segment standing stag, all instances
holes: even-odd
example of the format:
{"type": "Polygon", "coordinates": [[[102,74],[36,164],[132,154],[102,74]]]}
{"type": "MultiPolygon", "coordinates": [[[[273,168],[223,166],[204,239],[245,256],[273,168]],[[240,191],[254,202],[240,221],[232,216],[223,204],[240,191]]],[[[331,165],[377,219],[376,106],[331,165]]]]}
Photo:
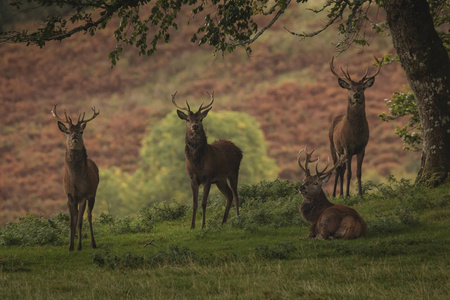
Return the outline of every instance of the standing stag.
{"type": "Polygon", "coordinates": [[[237,215],[239,215],[239,202],[237,190],[239,169],[241,160],[243,156],[241,149],[228,140],[219,140],[208,145],[202,121],[207,115],[214,101],[214,93],[211,94],[211,102],[207,105],[203,107],[203,102],[197,112],[192,112],[187,101],[186,102],[187,107],[181,107],[175,103],[176,92],[172,97],[172,103],[178,108],[177,113],[179,118],[186,121],[185,155],[186,159],[186,169],[191,181],[191,186],[193,197],[193,213],[191,225],[191,229],[195,229],[195,221],[198,204],[199,185],[203,184],[202,215],[202,229],[205,225],[205,218],[207,202],[211,184],[215,184],[225,197],[227,202],[222,222],[223,225],[227,220],[232,201],[234,201],[236,209],[237,215]],[[180,110],[186,111],[186,114],[180,110]]]}
{"type": "Polygon", "coordinates": [[[348,90],[348,100],[347,113],[334,118],[329,132],[330,148],[334,163],[337,162],[338,156],[343,155],[346,159],[346,164],[336,168],[336,174],[333,193],[336,197],[336,189],[338,180],[340,177],[340,194],[343,195],[343,186],[344,174],[347,168],[347,185],[346,196],[349,196],[349,188],[352,175],[351,166],[352,156],[357,155],[357,174],[359,193],[362,197],[361,177],[362,171],[362,165],[365,153],[365,149],[369,139],[369,129],[365,111],[365,98],[364,91],[373,85],[375,80],[375,76],[379,73],[382,65],[383,59],[379,60],[375,57],[378,67],[374,75],[367,77],[368,69],[363,77],[360,81],[353,81],[350,76],[348,70],[346,72],[341,68],[345,78],[340,77],[334,70],[333,64],[334,56],[330,63],[331,72],[338,78],[338,82],[341,87],[348,90]]]}
{"type": "Polygon", "coordinates": [[[300,207],[301,213],[304,219],[312,224],[307,238],[340,239],[351,239],[365,236],[366,224],[362,218],[355,210],[343,205],[336,205],[328,201],[322,187],[330,178],[334,169],[338,168],[345,160],[345,156],[339,156],[333,167],[327,171],[328,165],[321,171],[318,170],[318,159],[311,160],[311,156],[314,150],[308,153],[305,148],[299,152],[297,161],[306,176],[300,186],[299,190],[303,197],[303,201],[300,207]],[[315,168],[317,173],[312,176],[308,167],[308,163],[317,161],[315,168]],[[305,150],[306,159],[303,167],[301,161],[301,153],[305,150]]]}
{"type": "Polygon", "coordinates": [[[78,241],[77,250],[81,250],[82,246],[81,242],[83,217],[87,202],[88,207],[87,214],[89,224],[91,241],[91,247],[96,249],[96,244],[94,238],[92,224],[92,210],[94,206],[96,193],[99,180],[99,171],[97,166],[92,160],[87,158],[87,155],[83,140],[83,133],[87,123],[97,117],[99,113],[95,111],[95,107],[92,109],[94,113],[90,119],[84,120],[85,113],[79,115],[77,123],[74,125],[70,117],[69,118],[64,110],[65,119],[61,118],[56,114],[56,104],[51,112],[58,121],[58,127],[67,137],[65,160],[65,173],[63,181],[64,190],[68,200],[68,206],[70,217],[70,238],[69,251],[74,251],[74,239],[76,228],[78,226],[78,241]],[[68,124],[68,128],[64,124],[68,124]]]}

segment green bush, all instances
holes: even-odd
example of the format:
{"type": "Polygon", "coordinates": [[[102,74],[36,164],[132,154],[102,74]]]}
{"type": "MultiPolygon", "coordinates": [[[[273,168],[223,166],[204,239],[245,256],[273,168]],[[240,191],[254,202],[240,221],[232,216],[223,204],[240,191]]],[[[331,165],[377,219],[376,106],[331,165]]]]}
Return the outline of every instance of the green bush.
{"type": "Polygon", "coordinates": [[[63,215],[58,215],[53,219],[48,220],[43,218],[28,214],[24,217],[20,218],[18,222],[11,222],[2,227],[0,238],[0,245],[7,245],[5,246],[18,245],[26,246],[35,245],[61,245],[65,243],[61,233],[66,232],[68,227],[67,218],[63,215]]]}

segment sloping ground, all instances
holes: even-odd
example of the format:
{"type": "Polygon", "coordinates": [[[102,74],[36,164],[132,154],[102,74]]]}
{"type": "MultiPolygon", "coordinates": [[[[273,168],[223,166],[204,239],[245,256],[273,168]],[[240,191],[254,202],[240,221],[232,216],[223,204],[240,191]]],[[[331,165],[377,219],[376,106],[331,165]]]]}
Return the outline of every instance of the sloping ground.
{"type": "MultiPolygon", "coordinates": [[[[162,46],[154,57],[139,57],[133,49],[126,50],[116,68],[110,69],[107,53],[114,47],[111,28],[99,33],[94,37],[80,36],[58,43],[50,43],[42,49],[32,48],[21,45],[0,45],[0,121],[1,125],[0,148],[0,224],[29,212],[50,215],[66,208],[62,188],[63,160],[65,141],[49,111],[55,103],[73,115],[85,111],[89,116],[91,106],[99,107],[101,114],[95,121],[89,124],[85,134],[85,142],[89,155],[102,168],[117,166],[126,171],[133,171],[139,162],[140,141],[151,126],[171,110],[170,95],[178,90],[180,99],[187,98],[195,104],[205,100],[205,90],[214,90],[216,97],[215,110],[234,110],[247,112],[257,118],[270,146],[269,155],[276,159],[281,168],[280,177],[292,180],[301,179],[296,160],[297,151],[307,145],[324,159],[328,156],[328,128],[333,116],[346,111],[346,91],[339,88],[336,79],[329,71],[328,63],[334,52],[327,35],[301,43],[285,32],[281,24],[254,45],[251,58],[239,51],[225,56],[212,56],[210,48],[199,48],[187,42],[196,25],[185,26],[173,36],[171,44],[162,46]]],[[[400,65],[390,65],[383,68],[373,87],[366,91],[366,108],[371,130],[371,138],[367,149],[363,175],[366,179],[395,172],[415,172],[417,156],[403,153],[401,141],[393,134],[394,124],[383,124],[376,116],[386,110],[383,100],[390,97],[393,92],[402,88],[406,81],[400,65]]],[[[370,48],[359,54],[358,49],[352,49],[337,58],[335,64],[349,67],[351,74],[360,75],[373,63],[373,54],[379,56],[392,51],[391,45],[383,37],[370,48]]],[[[299,17],[295,13],[288,18],[299,17]]]]}

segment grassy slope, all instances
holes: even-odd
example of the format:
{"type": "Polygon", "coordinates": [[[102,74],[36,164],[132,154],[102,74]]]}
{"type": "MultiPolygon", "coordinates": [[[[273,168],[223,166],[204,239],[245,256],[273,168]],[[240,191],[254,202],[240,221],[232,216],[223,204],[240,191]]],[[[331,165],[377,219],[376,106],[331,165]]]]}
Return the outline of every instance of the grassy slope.
{"type": "MultiPolygon", "coordinates": [[[[368,222],[368,233],[366,238],[348,241],[299,240],[308,232],[307,224],[282,226],[264,225],[255,227],[257,218],[240,229],[234,214],[227,225],[219,227],[217,223],[223,210],[220,203],[213,203],[208,210],[208,225],[206,229],[189,230],[189,211],[181,220],[158,222],[149,233],[121,234],[115,235],[96,223],[98,249],[85,248],[80,252],[69,253],[65,246],[0,246],[0,293],[3,299],[59,299],[64,298],[115,299],[119,298],[172,299],[296,299],[300,298],[367,299],[447,299],[450,295],[449,265],[450,241],[448,234],[450,210],[449,186],[427,191],[401,182],[391,182],[390,185],[379,186],[362,201],[356,197],[334,200],[339,203],[352,204],[368,222]],[[107,262],[102,267],[100,261],[107,262]]],[[[241,218],[248,218],[252,212],[281,206],[283,202],[300,200],[293,189],[289,197],[272,195],[268,198],[246,197],[241,218]]],[[[259,185],[253,194],[264,193],[269,188],[259,185]]],[[[83,242],[87,248],[88,240],[86,235],[83,242]]],[[[295,186],[284,186],[284,191],[295,186]]]]}
{"type": "MultiPolygon", "coordinates": [[[[331,43],[336,41],[335,30],[330,30],[317,38],[299,42],[283,29],[283,25],[301,31],[316,28],[322,24],[321,19],[305,14],[303,10],[292,9],[275,26],[255,44],[250,58],[240,51],[223,57],[211,55],[212,50],[206,47],[200,48],[187,42],[200,20],[194,20],[190,26],[184,25],[174,36],[171,44],[162,46],[154,57],[138,57],[133,49],[127,49],[115,69],[110,69],[106,53],[115,47],[111,28],[99,33],[94,37],[78,36],[60,43],[50,43],[43,49],[29,48],[22,45],[0,45],[0,224],[31,212],[48,216],[66,208],[61,183],[63,169],[64,141],[49,112],[53,104],[57,103],[74,115],[96,105],[102,113],[87,129],[85,139],[89,156],[102,168],[116,166],[125,171],[133,171],[138,163],[140,142],[152,125],[173,109],[169,100],[174,91],[179,91],[179,96],[198,104],[205,97],[204,90],[214,90],[216,97],[215,110],[238,110],[254,115],[260,123],[269,144],[269,155],[275,158],[281,169],[280,178],[298,180],[300,173],[295,162],[297,152],[306,145],[315,148],[324,160],[329,155],[327,133],[332,116],[345,111],[347,92],[339,88],[335,78],[330,74],[328,64],[331,56],[336,54],[331,43]]],[[[407,83],[399,65],[390,65],[383,68],[374,86],[366,92],[368,117],[371,129],[371,138],[366,153],[363,180],[384,177],[391,173],[412,174],[417,170],[418,156],[401,151],[401,141],[393,135],[393,124],[384,124],[376,116],[385,109],[384,100],[407,83]]],[[[373,62],[372,54],[380,56],[393,50],[388,37],[377,36],[365,50],[353,48],[336,59],[336,65],[348,66],[352,74],[362,74],[373,62]]]]}

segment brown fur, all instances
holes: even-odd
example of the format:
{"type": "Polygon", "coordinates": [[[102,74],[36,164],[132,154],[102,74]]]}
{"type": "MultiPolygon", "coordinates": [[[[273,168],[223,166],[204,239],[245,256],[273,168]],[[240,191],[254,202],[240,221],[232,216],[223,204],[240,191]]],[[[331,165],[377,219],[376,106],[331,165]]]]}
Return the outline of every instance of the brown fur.
{"type": "Polygon", "coordinates": [[[333,196],[336,196],[336,189],[339,178],[340,180],[340,195],[344,195],[343,184],[345,171],[347,170],[347,183],[346,196],[349,196],[350,181],[352,176],[351,161],[353,156],[357,155],[357,168],[358,194],[362,196],[361,178],[362,174],[362,165],[365,153],[365,149],[369,139],[369,128],[365,111],[365,98],[364,91],[373,85],[375,78],[379,71],[383,60],[379,61],[375,58],[379,66],[375,75],[366,78],[367,72],[361,80],[356,82],[351,79],[349,73],[343,72],[345,79],[341,78],[334,72],[333,65],[333,58],[330,64],[331,71],[338,78],[338,82],[341,87],[348,90],[348,99],[347,114],[335,117],[329,131],[330,148],[334,163],[336,163],[338,156],[343,155],[346,159],[346,164],[336,168],[336,174],[333,192],[333,196]]]}
{"type": "Polygon", "coordinates": [[[203,184],[202,215],[202,229],[205,225],[206,207],[211,184],[215,184],[225,197],[227,201],[223,218],[222,224],[227,221],[228,216],[232,201],[234,201],[237,215],[239,215],[239,200],[237,190],[240,163],[243,157],[241,149],[228,140],[219,140],[208,145],[202,122],[211,108],[203,111],[201,106],[198,112],[194,113],[187,108],[188,115],[177,109],[178,116],[186,122],[185,156],[186,158],[186,169],[191,181],[191,186],[193,197],[193,212],[191,225],[191,229],[195,228],[196,213],[198,205],[198,201],[199,185],[203,184]]]}
{"type": "MultiPolygon", "coordinates": [[[[303,201],[300,207],[300,211],[304,219],[312,224],[307,238],[338,239],[351,239],[365,236],[366,228],[366,224],[360,215],[354,209],[341,205],[336,205],[330,202],[323,191],[322,186],[330,179],[332,170],[326,173],[325,170],[312,176],[307,168],[307,164],[301,169],[306,170],[306,176],[301,185],[299,190],[303,197],[303,201]]],[[[310,159],[311,152],[307,157],[307,161],[310,159]]]]}
{"type": "MultiPolygon", "coordinates": [[[[58,128],[67,136],[65,160],[65,172],[63,180],[63,185],[66,196],[70,218],[70,236],[69,251],[74,251],[74,238],[77,227],[78,229],[78,239],[77,250],[81,250],[82,246],[81,239],[83,215],[87,204],[87,216],[90,230],[91,244],[91,248],[96,248],[96,243],[94,237],[92,223],[92,210],[94,206],[96,193],[99,182],[99,170],[95,163],[90,159],[88,159],[82,136],[87,122],[94,118],[99,114],[94,111],[94,117],[87,121],[84,121],[84,114],[82,120],[79,119],[77,124],[73,125],[71,119],[66,117],[66,122],[70,126],[67,128],[62,122],[58,121],[58,128]]],[[[56,105],[52,112],[58,120],[62,120],[56,114],[56,105]]]]}

